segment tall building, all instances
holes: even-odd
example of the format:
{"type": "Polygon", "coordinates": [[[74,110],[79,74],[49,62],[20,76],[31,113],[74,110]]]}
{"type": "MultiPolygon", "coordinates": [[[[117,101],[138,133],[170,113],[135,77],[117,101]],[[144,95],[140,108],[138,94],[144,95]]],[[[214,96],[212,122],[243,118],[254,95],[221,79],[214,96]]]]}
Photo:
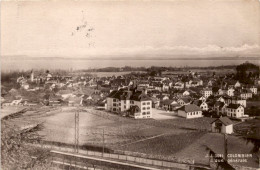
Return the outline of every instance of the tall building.
{"type": "Polygon", "coordinates": [[[31,82],[34,82],[34,73],[32,69],[30,77],[31,82]]]}
{"type": "Polygon", "coordinates": [[[111,92],[107,97],[107,110],[117,113],[127,113],[128,115],[137,119],[142,118],[152,118],[152,102],[151,98],[147,95],[145,90],[141,91],[139,91],[136,89],[131,90],[119,89],[121,90],[116,90],[111,92]]]}

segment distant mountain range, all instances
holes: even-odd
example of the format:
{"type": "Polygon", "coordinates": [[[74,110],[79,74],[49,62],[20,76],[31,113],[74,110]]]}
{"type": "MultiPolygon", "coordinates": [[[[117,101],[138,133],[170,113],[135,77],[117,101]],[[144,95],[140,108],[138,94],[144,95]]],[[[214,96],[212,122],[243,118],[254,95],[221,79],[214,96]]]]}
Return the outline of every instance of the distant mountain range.
{"type": "Polygon", "coordinates": [[[30,56],[19,55],[15,56],[1,56],[1,60],[259,60],[260,62],[260,56],[248,56],[250,57],[235,56],[231,57],[231,56],[226,57],[222,56],[221,57],[215,56],[210,57],[204,56],[192,56],[188,55],[176,56],[165,55],[159,56],[123,56],[125,57],[119,56],[90,56],[70,57],[64,57],[60,56],[48,57],[36,57],[30,56]]]}

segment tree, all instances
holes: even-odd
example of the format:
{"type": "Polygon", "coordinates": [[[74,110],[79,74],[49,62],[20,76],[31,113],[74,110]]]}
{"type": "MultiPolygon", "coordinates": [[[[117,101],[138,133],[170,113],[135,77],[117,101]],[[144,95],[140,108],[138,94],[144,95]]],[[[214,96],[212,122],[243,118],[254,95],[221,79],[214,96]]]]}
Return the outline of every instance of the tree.
{"type": "Polygon", "coordinates": [[[236,79],[240,81],[239,82],[247,84],[253,84],[253,79],[259,76],[259,68],[258,66],[248,62],[242,64],[237,66],[236,69],[237,73],[236,74],[236,79]]]}

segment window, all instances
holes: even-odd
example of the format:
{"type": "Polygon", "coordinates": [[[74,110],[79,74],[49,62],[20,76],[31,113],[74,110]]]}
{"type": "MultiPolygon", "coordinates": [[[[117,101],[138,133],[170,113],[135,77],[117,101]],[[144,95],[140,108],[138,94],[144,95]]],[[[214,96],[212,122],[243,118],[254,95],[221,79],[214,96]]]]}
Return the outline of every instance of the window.
{"type": "Polygon", "coordinates": [[[126,101],[124,101],[124,104],[126,104],[126,101]]]}
{"type": "Polygon", "coordinates": [[[113,105],[114,106],[116,106],[115,102],[113,105]]]}
{"type": "Polygon", "coordinates": [[[126,106],[124,106],[124,109],[126,109],[126,106]]]}
{"type": "Polygon", "coordinates": [[[143,111],[144,110],[147,108],[143,107],[143,111]]]}
{"type": "Polygon", "coordinates": [[[146,115],[146,112],[141,113],[144,115],[146,115]]]}
{"type": "Polygon", "coordinates": [[[147,109],[150,109],[150,107],[147,107],[147,109]]]}
{"type": "Polygon", "coordinates": [[[143,104],[144,105],[146,105],[145,101],[143,104]]]}
{"type": "Polygon", "coordinates": [[[147,102],[147,105],[150,105],[150,102],[147,102]]]}
{"type": "Polygon", "coordinates": [[[148,110],[147,115],[151,113],[149,112],[148,110]]]}
{"type": "Polygon", "coordinates": [[[113,102],[116,102],[116,99],[113,99],[113,102]]]}

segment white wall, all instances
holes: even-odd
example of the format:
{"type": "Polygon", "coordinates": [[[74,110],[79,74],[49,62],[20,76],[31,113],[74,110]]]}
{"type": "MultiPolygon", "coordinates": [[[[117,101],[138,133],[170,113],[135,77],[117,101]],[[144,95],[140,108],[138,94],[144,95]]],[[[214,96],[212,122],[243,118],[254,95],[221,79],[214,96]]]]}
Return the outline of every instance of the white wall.
{"type": "Polygon", "coordinates": [[[223,123],[222,125],[221,129],[221,133],[232,134],[233,132],[233,125],[232,124],[227,126],[226,127],[223,123]]]}

